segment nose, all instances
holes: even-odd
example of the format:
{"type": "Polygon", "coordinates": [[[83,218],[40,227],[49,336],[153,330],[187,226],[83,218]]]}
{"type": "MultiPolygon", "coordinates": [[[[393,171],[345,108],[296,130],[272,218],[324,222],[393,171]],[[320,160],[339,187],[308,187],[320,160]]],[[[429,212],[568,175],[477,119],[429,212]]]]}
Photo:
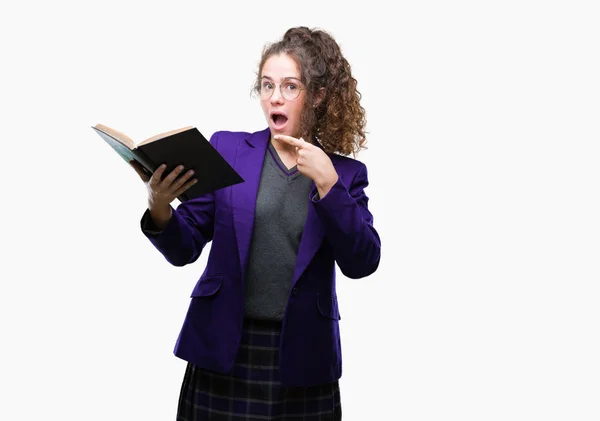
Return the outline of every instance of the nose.
{"type": "Polygon", "coordinates": [[[282,104],[284,100],[284,98],[282,97],[280,88],[277,84],[274,89],[272,95],[270,99],[270,102],[273,104],[282,104]]]}

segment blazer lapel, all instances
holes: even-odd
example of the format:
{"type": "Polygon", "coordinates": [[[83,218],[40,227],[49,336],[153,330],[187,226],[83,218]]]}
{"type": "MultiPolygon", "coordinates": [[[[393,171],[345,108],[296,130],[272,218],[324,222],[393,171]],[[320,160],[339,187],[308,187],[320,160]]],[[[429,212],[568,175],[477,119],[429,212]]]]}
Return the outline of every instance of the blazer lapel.
{"type": "Polygon", "coordinates": [[[323,241],[324,235],[324,230],[312,203],[309,202],[308,207],[307,217],[299,247],[296,263],[292,280],[292,287],[294,287],[300,276],[304,271],[314,256],[323,241]]]}
{"type": "MultiPolygon", "coordinates": [[[[270,128],[250,135],[238,145],[236,156],[236,170],[246,182],[232,186],[232,195],[233,215],[238,251],[242,273],[242,279],[245,280],[245,274],[248,262],[250,245],[253,230],[257,195],[267,146],[270,139],[270,128]]],[[[300,243],[292,281],[293,287],[310,262],[321,245],[324,238],[324,230],[312,203],[309,202],[306,220],[302,237],[300,243]]],[[[316,191],[314,181],[311,186],[316,191]]]]}
{"type": "Polygon", "coordinates": [[[270,136],[270,129],[253,133],[238,145],[236,156],[236,170],[246,182],[232,186],[232,194],[233,216],[239,258],[242,272],[241,276],[244,281],[253,229],[257,195],[263,163],[270,136]]]}
{"type": "MultiPolygon", "coordinates": [[[[311,198],[309,198],[307,217],[303,233],[299,247],[296,264],[292,281],[292,287],[294,287],[300,277],[320,247],[324,238],[324,229],[315,209],[311,198]]],[[[328,154],[331,159],[335,167],[336,162],[335,155],[328,154]]],[[[316,192],[315,182],[312,182],[312,190],[316,192]]],[[[322,150],[322,147],[318,142],[317,144],[322,150]]],[[[337,176],[341,178],[339,171],[337,176]]]]}

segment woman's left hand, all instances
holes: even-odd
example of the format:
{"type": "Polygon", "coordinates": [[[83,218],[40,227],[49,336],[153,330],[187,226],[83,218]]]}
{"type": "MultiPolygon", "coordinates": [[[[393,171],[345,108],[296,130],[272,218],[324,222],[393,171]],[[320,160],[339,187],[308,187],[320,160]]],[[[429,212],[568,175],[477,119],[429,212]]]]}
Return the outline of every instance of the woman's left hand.
{"type": "Polygon", "coordinates": [[[274,139],[295,147],[297,168],[300,173],[313,180],[319,192],[319,196],[322,198],[328,193],[331,188],[338,180],[338,175],[329,157],[322,149],[312,144],[305,141],[301,138],[299,139],[285,135],[275,135],[274,139]]]}

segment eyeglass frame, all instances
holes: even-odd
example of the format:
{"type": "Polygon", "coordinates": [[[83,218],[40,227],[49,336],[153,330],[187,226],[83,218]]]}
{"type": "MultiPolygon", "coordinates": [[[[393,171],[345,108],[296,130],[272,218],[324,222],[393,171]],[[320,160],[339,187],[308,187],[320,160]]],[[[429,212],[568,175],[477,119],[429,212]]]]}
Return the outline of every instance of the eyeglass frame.
{"type": "Polygon", "coordinates": [[[306,88],[302,87],[302,83],[301,80],[295,77],[288,77],[284,78],[282,82],[278,84],[276,83],[270,78],[266,76],[261,77],[261,82],[259,92],[259,96],[264,100],[271,99],[278,85],[279,87],[279,91],[281,96],[285,99],[289,101],[294,101],[299,97],[302,90],[306,90],[306,88]],[[282,85],[286,83],[289,80],[294,80],[298,82],[297,84],[298,92],[297,96],[292,99],[288,99],[284,94],[282,89],[282,85]],[[264,81],[267,81],[273,85],[274,87],[271,93],[268,97],[263,97],[262,90],[264,81]]]}

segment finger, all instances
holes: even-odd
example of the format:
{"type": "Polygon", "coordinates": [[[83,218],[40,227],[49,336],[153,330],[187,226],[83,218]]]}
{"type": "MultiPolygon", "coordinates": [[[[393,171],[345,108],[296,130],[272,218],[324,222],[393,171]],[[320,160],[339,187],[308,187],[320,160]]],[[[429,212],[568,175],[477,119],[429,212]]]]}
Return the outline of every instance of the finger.
{"type": "Polygon", "coordinates": [[[171,186],[173,182],[179,175],[184,169],[184,165],[179,165],[164,178],[162,182],[162,186],[167,187],[171,186]]]}
{"type": "Polygon", "coordinates": [[[302,138],[298,139],[291,136],[285,135],[275,135],[274,138],[275,139],[296,147],[301,148],[305,147],[309,144],[302,139],[302,138]]]}
{"type": "Polygon", "coordinates": [[[129,163],[134,169],[140,178],[145,182],[147,182],[150,178],[150,174],[146,171],[144,167],[136,161],[131,160],[133,161],[129,161],[129,163]]]}
{"type": "Polygon", "coordinates": [[[166,165],[162,164],[154,171],[149,181],[150,186],[155,186],[160,183],[163,174],[165,169],[166,169],[166,165]]]}
{"type": "Polygon", "coordinates": [[[297,158],[297,162],[303,164],[310,160],[311,154],[312,156],[311,152],[305,149],[301,149],[298,151],[297,158]]]}
{"type": "Polygon", "coordinates": [[[291,136],[285,135],[275,135],[274,138],[275,139],[281,142],[292,146],[299,147],[300,140],[291,136]]]}
{"type": "Polygon", "coordinates": [[[194,170],[190,170],[185,173],[185,174],[181,176],[175,181],[171,187],[172,190],[176,190],[180,188],[185,182],[189,180],[192,175],[194,174],[194,170]]]}
{"type": "Polygon", "coordinates": [[[177,197],[179,196],[195,184],[198,180],[195,178],[191,180],[190,180],[187,182],[173,193],[174,196],[177,197]]]}

